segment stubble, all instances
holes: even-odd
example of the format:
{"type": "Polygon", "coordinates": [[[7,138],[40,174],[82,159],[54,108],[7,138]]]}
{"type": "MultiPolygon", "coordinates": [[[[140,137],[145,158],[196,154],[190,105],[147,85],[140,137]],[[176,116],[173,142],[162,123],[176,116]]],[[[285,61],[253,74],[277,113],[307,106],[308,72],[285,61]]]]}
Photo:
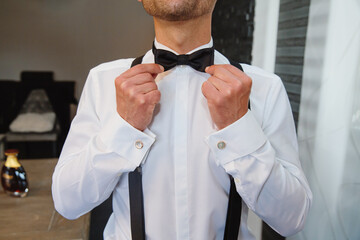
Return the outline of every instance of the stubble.
{"type": "Polygon", "coordinates": [[[215,4],[217,0],[143,0],[143,6],[147,13],[152,16],[163,20],[170,21],[185,21],[197,18],[203,16],[212,12],[215,4]]]}

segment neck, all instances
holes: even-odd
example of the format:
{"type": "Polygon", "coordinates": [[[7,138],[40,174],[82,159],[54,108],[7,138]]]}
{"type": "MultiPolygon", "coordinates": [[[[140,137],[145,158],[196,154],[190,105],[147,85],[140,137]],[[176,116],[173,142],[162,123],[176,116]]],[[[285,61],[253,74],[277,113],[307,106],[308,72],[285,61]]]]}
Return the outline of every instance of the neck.
{"type": "Polygon", "coordinates": [[[184,54],[200,46],[208,43],[211,39],[211,13],[198,18],[186,21],[166,21],[156,18],[154,18],[155,33],[157,41],[162,44],[172,49],[180,54],[184,54]]]}

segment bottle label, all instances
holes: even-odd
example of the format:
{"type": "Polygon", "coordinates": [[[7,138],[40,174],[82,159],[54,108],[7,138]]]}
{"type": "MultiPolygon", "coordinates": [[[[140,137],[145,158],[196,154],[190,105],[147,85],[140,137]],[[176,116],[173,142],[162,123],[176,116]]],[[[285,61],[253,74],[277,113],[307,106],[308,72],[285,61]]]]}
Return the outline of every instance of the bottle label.
{"type": "Polygon", "coordinates": [[[9,168],[17,168],[21,166],[21,164],[20,164],[15,156],[8,156],[6,162],[5,161],[5,166],[9,168]]]}

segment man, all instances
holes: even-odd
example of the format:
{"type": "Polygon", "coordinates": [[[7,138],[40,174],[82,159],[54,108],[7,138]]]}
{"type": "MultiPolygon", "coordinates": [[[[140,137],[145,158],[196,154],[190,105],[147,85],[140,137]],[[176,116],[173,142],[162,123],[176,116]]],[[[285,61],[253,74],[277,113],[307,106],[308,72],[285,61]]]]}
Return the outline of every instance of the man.
{"type": "Polygon", "coordinates": [[[213,53],[213,63],[202,72],[186,65],[183,55],[179,57],[178,65],[164,71],[164,66],[154,63],[159,51],[166,50],[176,55],[191,54],[201,49],[212,49],[211,28],[211,15],[217,0],[140,0],[148,13],[154,17],[155,34],[154,49],[146,53],[140,64],[130,67],[134,59],[125,59],[103,64],[91,70],[82,93],[77,114],[73,122],[53,177],[52,191],[56,209],[65,217],[73,219],[85,214],[108,198],[113,192],[113,212],[104,231],[104,239],[132,239],[130,216],[128,174],[138,167],[142,168],[145,233],[147,239],[193,239],[198,240],[223,239],[227,214],[230,184],[229,175],[234,179],[237,191],[243,201],[238,239],[255,239],[247,227],[248,208],[252,210],[279,233],[285,236],[293,234],[301,230],[311,203],[312,196],[298,159],[296,136],[289,102],[281,81],[277,76],[248,65],[242,64],[244,72],[229,64],[229,60],[218,52],[213,53]]]}

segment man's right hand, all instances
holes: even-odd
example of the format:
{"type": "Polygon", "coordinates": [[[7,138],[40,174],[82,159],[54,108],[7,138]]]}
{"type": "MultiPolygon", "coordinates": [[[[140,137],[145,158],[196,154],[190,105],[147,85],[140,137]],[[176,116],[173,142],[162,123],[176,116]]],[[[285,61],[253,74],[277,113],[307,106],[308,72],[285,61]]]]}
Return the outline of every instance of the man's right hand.
{"type": "Polygon", "coordinates": [[[123,73],[115,79],[117,109],[117,111],[122,118],[138,130],[143,131],[150,123],[153,117],[154,108],[160,100],[161,94],[157,87],[155,80],[156,76],[164,71],[164,69],[161,65],[155,64],[140,64],[131,68],[123,73]]]}

